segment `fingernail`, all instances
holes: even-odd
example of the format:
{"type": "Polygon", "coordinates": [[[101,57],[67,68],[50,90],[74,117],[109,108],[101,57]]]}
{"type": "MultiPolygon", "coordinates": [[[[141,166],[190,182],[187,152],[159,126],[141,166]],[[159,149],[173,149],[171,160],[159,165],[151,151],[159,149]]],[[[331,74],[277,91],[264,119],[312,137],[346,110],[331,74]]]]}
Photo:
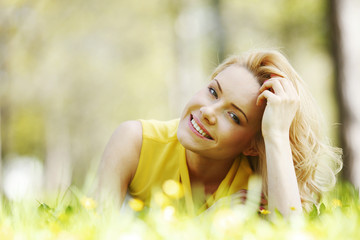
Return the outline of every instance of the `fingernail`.
{"type": "Polygon", "coordinates": [[[282,77],[276,74],[270,74],[270,78],[275,77],[282,77]]]}

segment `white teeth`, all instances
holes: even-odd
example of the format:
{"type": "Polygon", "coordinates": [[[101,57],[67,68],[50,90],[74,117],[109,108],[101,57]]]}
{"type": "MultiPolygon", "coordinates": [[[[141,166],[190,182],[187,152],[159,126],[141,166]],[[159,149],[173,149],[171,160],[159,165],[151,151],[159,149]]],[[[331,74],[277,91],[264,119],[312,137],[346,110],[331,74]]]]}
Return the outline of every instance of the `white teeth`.
{"type": "Polygon", "coordinates": [[[198,125],[195,121],[196,120],[192,119],[191,122],[193,126],[201,135],[205,137],[210,138],[198,125]]]}

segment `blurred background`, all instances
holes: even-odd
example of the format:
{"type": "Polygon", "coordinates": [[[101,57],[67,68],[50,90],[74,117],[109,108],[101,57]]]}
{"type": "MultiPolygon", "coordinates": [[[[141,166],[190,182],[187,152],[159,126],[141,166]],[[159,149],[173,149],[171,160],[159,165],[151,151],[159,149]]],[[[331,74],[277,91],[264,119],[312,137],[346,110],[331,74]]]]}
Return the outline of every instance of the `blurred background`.
{"type": "Polygon", "coordinates": [[[123,121],[142,118],[166,120],[178,117],[187,100],[208,81],[212,71],[226,56],[255,48],[278,48],[284,53],[306,82],[325,114],[326,130],[335,145],[345,147],[345,165],[342,176],[355,183],[360,181],[353,172],[358,169],[359,151],[356,145],[360,142],[359,117],[355,107],[360,105],[359,95],[355,90],[360,90],[358,79],[359,65],[359,31],[357,26],[360,21],[359,0],[269,0],[265,1],[255,0],[110,0],[106,1],[94,0],[0,0],[0,142],[1,150],[0,159],[1,189],[8,198],[17,199],[30,192],[34,194],[44,189],[51,190],[65,189],[71,184],[82,187],[89,182],[88,176],[95,171],[107,142],[115,128],[123,121]]]}

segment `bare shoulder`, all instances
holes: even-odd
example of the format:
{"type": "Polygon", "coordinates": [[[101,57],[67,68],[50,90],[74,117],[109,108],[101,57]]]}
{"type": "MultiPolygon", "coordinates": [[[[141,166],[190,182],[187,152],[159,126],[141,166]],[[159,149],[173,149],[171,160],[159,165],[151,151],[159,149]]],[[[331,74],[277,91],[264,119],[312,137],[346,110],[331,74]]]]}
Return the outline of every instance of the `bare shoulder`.
{"type": "Polygon", "coordinates": [[[140,121],[127,121],[120,124],[114,132],[111,137],[106,147],[102,158],[103,164],[108,169],[112,169],[121,179],[121,181],[127,185],[131,180],[136,170],[139,160],[141,150],[142,142],[142,126],[140,121]]]}
{"type": "Polygon", "coordinates": [[[119,125],[112,135],[105,149],[99,166],[96,193],[96,197],[100,203],[105,202],[110,199],[113,199],[115,203],[121,204],[125,197],[129,185],[136,171],[139,160],[142,144],[142,124],[138,121],[127,121],[119,125]]]}
{"type": "Polygon", "coordinates": [[[110,139],[116,141],[115,143],[116,145],[116,142],[122,142],[120,143],[125,144],[127,143],[131,145],[136,144],[140,144],[140,148],[141,147],[142,137],[142,126],[140,121],[134,121],[136,120],[131,121],[127,121],[120,124],[115,131],[110,139]]]}
{"type": "Polygon", "coordinates": [[[107,148],[109,148],[113,153],[118,155],[123,160],[138,160],[140,154],[142,143],[142,126],[140,121],[127,121],[120,124],[114,132],[108,144],[107,148]]]}

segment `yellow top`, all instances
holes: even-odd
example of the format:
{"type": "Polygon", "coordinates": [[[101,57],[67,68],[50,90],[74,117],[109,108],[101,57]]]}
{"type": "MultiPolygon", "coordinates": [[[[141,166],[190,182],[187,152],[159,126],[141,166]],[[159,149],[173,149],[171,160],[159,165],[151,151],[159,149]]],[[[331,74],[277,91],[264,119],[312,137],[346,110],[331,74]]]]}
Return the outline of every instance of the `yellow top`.
{"type": "MultiPolygon", "coordinates": [[[[185,149],[180,143],[177,138],[177,131],[179,119],[169,121],[165,122],[153,120],[141,120],[143,131],[142,147],[139,161],[135,175],[129,186],[129,192],[131,196],[138,198],[144,201],[149,206],[153,189],[160,189],[166,180],[174,180],[182,183],[184,194],[186,208],[189,213],[195,213],[195,209],[189,176],[185,153],[185,149]]],[[[206,199],[206,203],[198,210],[202,211],[211,206],[214,202],[223,197],[228,196],[242,189],[247,189],[248,179],[252,172],[246,157],[242,157],[235,160],[227,175],[219,186],[216,192],[206,199]]]]}

